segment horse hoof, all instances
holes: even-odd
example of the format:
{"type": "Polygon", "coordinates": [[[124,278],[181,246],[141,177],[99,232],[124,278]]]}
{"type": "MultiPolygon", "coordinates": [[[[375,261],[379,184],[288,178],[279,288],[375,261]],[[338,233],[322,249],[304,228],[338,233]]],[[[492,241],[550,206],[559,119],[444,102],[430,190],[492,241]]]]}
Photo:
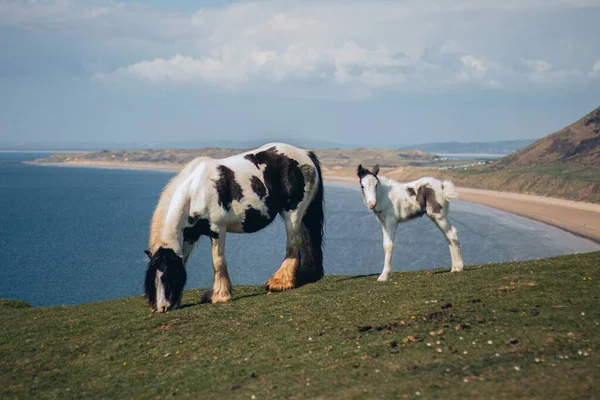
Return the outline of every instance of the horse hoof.
{"type": "Polygon", "coordinates": [[[389,277],[387,276],[379,276],[377,280],[377,281],[381,282],[385,282],[389,280],[389,277]]]}
{"type": "Polygon", "coordinates": [[[265,287],[268,292],[280,292],[286,290],[293,289],[294,287],[295,286],[291,283],[287,282],[282,282],[281,280],[272,278],[267,282],[265,287]]]}
{"type": "Polygon", "coordinates": [[[207,291],[202,295],[201,299],[200,304],[213,303],[226,303],[230,301],[231,300],[231,296],[230,294],[226,294],[214,293],[211,291],[207,291]]]}

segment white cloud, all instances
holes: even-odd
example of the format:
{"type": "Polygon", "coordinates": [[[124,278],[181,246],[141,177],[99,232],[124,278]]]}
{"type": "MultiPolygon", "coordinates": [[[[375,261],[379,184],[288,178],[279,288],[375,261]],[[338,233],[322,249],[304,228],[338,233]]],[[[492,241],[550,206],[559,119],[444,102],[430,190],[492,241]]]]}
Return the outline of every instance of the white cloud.
{"type": "MultiPolygon", "coordinates": [[[[559,18],[555,10],[575,10],[586,7],[600,7],[599,0],[464,0],[457,2],[441,0],[407,0],[400,2],[358,0],[350,2],[282,0],[277,2],[251,1],[203,9],[188,13],[159,11],[143,5],[114,3],[90,3],[71,0],[0,2],[0,26],[35,27],[63,35],[84,36],[100,50],[91,53],[114,57],[115,51],[126,61],[96,72],[94,78],[101,81],[140,80],[181,84],[199,83],[228,87],[242,87],[256,85],[299,85],[308,81],[344,90],[358,98],[370,97],[379,90],[420,90],[451,85],[477,85],[495,89],[519,86],[528,81],[538,84],[563,81],[580,76],[581,65],[554,67],[565,46],[523,46],[521,41],[547,24],[564,27],[564,31],[557,30],[556,37],[548,37],[547,42],[571,43],[569,50],[574,57],[587,46],[598,46],[597,42],[583,42],[600,30],[591,26],[585,40],[561,37],[571,32],[575,22],[554,23],[550,19],[531,17],[531,9],[559,18]],[[498,22],[501,18],[511,21],[511,26],[498,22]],[[540,55],[530,56],[531,48],[536,48],[540,55]]],[[[112,64],[93,60],[98,66],[112,64]]]]}
{"type": "Polygon", "coordinates": [[[544,82],[555,83],[560,82],[564,80],[581,76],[581,71],[574,69],[559,69],[555,68],[548,62],[541,60],[531,60],[523,59],[521,61],[524,66],[528,67],[531,71],[529,76],[531,81],[539,83],[546,83],[544,82]]]}

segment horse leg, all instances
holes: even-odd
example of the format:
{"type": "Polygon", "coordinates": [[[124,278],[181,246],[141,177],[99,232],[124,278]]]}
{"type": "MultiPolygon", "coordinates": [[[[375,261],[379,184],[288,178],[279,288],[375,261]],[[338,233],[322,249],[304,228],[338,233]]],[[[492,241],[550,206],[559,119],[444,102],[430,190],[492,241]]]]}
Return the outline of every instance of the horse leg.
{"type": "Polygon", "coordinates": [[[225,245],[226,229],[223,228],[219,230],[218,236],[211,238],[213,267],[215,275],[212,289],[204,293],[201,302],[224,303],[231,300],[232,288],[231,282],[228,274],[225,253],[225,245]]]}
{"type": "Polygon", "coordinates": [[[275,292],[295,288],[297,285],[297,276],[300,265],[300,250],[302,243],[302,235],[301,226],[302,220],[306,207],[299,207],[294,211],[281,213],[284,220],[287,234],[286,247],[286,253],[285,258],[280,267],[270,279],[266,282],[266,287],[269,292],[275,292]]]}
{"type": "Polygon", "coordinates": [[[391,268],[392,261],[396,235],[398,224],[395,220],[391,219],[384,219],[381,223],[382,227],[383,237],[384,261],[384,266],[382,272],[378,278],[378,281],[386,281],[389,279],[391,272],[391,268]]]}
{"type": "Polygon", "coordinates": [[[447,216],[439,214],[434,214],[429,216],[431,220],[435,223],[444,235],[448,243],[452,262],[452,267],[451,272],[458,272],[462,271],[464,266],[457,231],[449,222],[447,216]]]}

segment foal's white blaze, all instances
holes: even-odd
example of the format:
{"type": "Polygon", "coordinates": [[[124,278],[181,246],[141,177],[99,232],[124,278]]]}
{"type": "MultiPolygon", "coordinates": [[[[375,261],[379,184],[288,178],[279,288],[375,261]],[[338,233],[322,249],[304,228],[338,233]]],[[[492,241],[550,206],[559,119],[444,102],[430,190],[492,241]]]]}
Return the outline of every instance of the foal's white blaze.
{"type": "Polygon", "coordinates": [[[377,196],[376,191],[378,180],[375,176],[369,174],[362,178],[360,182],[363,193],[363,198],[369,209],[374,209],[377,204],[377,196]]]}

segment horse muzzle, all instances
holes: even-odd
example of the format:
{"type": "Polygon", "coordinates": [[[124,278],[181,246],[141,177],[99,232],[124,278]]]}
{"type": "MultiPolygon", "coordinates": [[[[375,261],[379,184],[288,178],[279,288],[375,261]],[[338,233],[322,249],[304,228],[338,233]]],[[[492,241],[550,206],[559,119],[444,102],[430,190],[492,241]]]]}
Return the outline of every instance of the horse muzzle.
{"type": "Polygon", "coordinates": [[[157,312],[162,313],[169,311],[174,308],[172,304],[171,306],[171,303],[167,301],[163,301],[156,305],[156,306],[153,310],[153,312],[157,312]]]}
{"type": "Polygon", "coordinates": [[[370,210],[374,209],[376,207],[377,203],[376,201],[369,201],[367,204],[370,210]]]}

